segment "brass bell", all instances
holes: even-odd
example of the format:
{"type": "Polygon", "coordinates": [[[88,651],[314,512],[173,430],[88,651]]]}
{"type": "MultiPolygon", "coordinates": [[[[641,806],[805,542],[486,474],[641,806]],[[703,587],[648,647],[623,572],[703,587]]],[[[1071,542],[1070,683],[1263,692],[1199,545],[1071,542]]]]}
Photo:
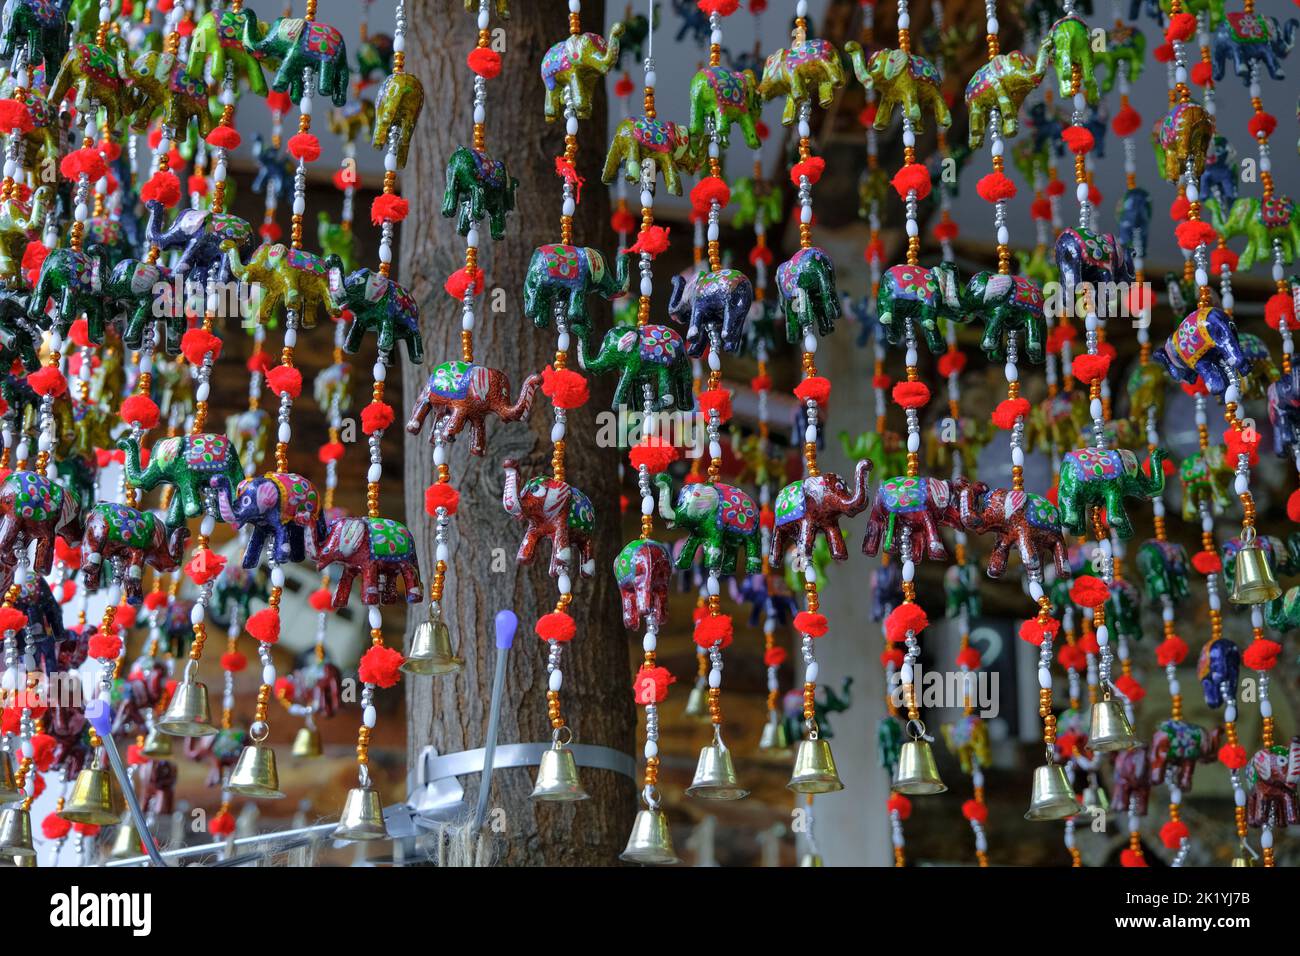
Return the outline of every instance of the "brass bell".
{"type": "Polygon", "coordinates": [[[378,792],[368,787],[354,787],[348,792],[339,823],[332,834],[333,839],[355,841],[384,839],[388,836],[378,792]]]}
{"type": "Polygon", "coordinates": [[[0,812],[0,852],[19,858],[35,856],[35,850],[33,846],[30,814],[28,810],[20,806],[7,808],[0,812]]]}
{"type": "Polygon", "coordinates": [[[1139,746],[1140,742],[1134,733],[1122,704],[1119,700],[1107,696],[1092,704],[1091,708],[1088,747],[1097,752],[1105,752],[1129,750],[1139,746]]]}
{"type": "Polygon", "coordinates": [[[692,687],[688,697],[687,705],[684,712],[686,716],[699,718],[707,715],[707,688],[698,682],[692,687]]]}
{"type": "Polygon", "coordinates": [[[817,853],[809,852],[803,854],[800,858],[799,863],[799,867],[804,868],[815,868],[824,866],[823,858],[817,853]]]}
{"type": "Polygon", "coordinates": [[[13,767],[8,753],[0,752],[0,803],[16,800],[22,796],[17,787],[13,767]]]}
{"type": "Polygon", "coordinates": [[[417,675],[441,675],[454,673],[463,669],[464,660],[454,655],[449,628],[441,618],[426,620],[418,625],[413,635],[409,652],[400,670],[417,675]]]}
{"type": "Polygon", "coordinates": [[[932,749],[929,742],[922,737],[905,742],[901,747],[892,787],[894,791],[907,795],[930,795],[946,792],[947,788],[940,778],[932,749]]]}
{"type": "Polygon", "coordinates": [[[766,756],[776,757],[788,753],[790,744],[789,738],[784,721],[778,719],[771,719],[764,723],[759,744],[759,751],[766,756]]]}
{"type": "Polygon", "coordinates": [[[546,801],[579,801],[589,799],[589,796],[582,787],[579,777],[576,762],[570,749],[557,743],[542,754],[534,789],[530,795],[530,799],[546,801]]]}
{"type": "Polygon", "coordinates": [[[316,758],[322,755],[321,739],[319,731],[315,726],[306,725],[297,730],[292,746],[291,755],[296,758],[316,758]]]}
{"type": "Polygon", "coordinates": [[[97,764],[81,770],[75,780],[71,795],[59,815],[70,822],[104,826],[117,823],[122,809],[110,772],[102,769],[97,764]]]}
{"type": "Polygon", "coordinates": [[[1236,554],[1234,584],[1229,599],[1236,604],[1250,605],[1268,602],[1280,596],[1282,592],[1266,556],[1253,535],[1236,554]]]}
{"type": "Polygon", "coordinates": [[[730,751],[717,739],[712,743],[703,747],[700,753],[693,781],[686,791],[686,795],[711,800],[738,800],[748,795],[749,791],[739,785],[730,751]]]}
{"type": "Polygon", "coordinates": [[[14,855],[12,859],[14,867],[35,868],[38,866],[37,857],[34,853],[30,855],[14,855]]]}
{"type": "Polygon", "coordinates": [[[135,824],[133,815],[129,811],[122,816],[109,851],[109,859],[116,860],[128,859],[144,855],[145,852],[140,834],[135,824]]]}
{"type": "Polygon", "coordinates": [[[787,788],[798,793],[816,794],[833,792],[845,789],[839,777],[829,743],[825,738],[819,736],[815,738],[801,740],[797,750],[792,776],[787,784],[787,788]]]}
{"type": "Polygon", "coordinates": [[[620,855],[622,861],[652,865],[667,865],[679,863],[680,860],[675,853],[666,816],[661,809],[639,809],[626,847],[620,855]]]}
{"type": "Polygon", "coordinates": [[[226,787],[231,793],[255,799],[281,799],[286,795],[279,789],[278,774],[274,750],[256,742],[245,746],[240,754],[226,787]]]}
{"type": "Polygon", "coordinates": [[[157,722],[156,726],[160,731],[174,736],[191,737],[209,736],[217,733],[219,729],[211,724],[207,687],[202,683],[188,678],[178,684],[164,714],[157,722]]]}
{"type": "Polygon", "coordinates": [[[160,731],[157,726],[152,726],[148,732],[141,750],[142,755],[157,759],[170,757],[173,753],[171,737],[167,734],[160,731]]]}
{"type": "Polygon", "coordinates": [[[1230,865],[1233,867],[1243,867],[1247,868],[1255,866],[1252,857],[1242,855],[1244,856],[1237,856],[1233,858],[1230,865]]]}
{"type": "Polygon", "coordinates": [[[1033,779],[1030,806],[1024,818],[1030,821],[1046,821],[1061,820],[1075,815],[1081,810],[1062,764],[1048,763],[1035,769],[1033,779]]]}

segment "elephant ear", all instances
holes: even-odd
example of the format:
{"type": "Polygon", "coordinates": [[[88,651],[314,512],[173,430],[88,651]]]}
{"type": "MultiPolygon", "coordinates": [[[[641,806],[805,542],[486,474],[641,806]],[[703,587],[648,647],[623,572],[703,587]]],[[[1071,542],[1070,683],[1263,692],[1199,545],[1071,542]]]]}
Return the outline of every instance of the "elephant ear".
{"type": "Polygon", "coordinates": [[[365,524],[359,520],[349,520],[339,529],[338,550],[343,557],[349,557],[356,553],[362,542],[365,532],[365,524]]]}
{"type": "Polygon", "coordinates": [[[260,511],[266,511],[274,507],[278,501],[279,495],[277,487],[270,481],[266,479],[258,488],[256,492],[256,500],[260,511]]]}
{"type": "Polygon", "coordinates": [[[634,329],[623,334],[618,340],[617,347],[620,352],[630,352],[638,340],[639,332],[634,329]]]}

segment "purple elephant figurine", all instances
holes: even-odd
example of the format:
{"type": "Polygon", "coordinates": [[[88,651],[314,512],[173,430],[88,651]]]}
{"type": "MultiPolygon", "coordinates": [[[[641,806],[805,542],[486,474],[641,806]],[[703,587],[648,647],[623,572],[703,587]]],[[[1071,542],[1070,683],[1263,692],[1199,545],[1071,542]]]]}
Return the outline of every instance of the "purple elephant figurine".
{"type": "Polygon", "coordinates": [[[1076,288],[1084,283],[1128,283],[1134,280],[1135,272],[1131,253],[1114,234],[1098,234],[1085,229],[1065,228],[1058,237],[1055,248],[1056,262],[1061,274],[1062,284],[1066,289],[1076,288]]]}
{"type": "Polygon", "coordinates": [[[1300,736],[1290,738],[1289,746],[1277,745],[1256,752],[1247,770],[1246,783],[1250,791],[1247,798],[1246,815],[1248,824],[1257,827],[1267,824],[1278,827],[1288,827],[1300,822],[1300,799],[1297,795],[1297,785],[1300,781],[1300,736]]]}
{"type": "Polygon", "coordinates": [[[1150,743],[1150,779],[1153,784],[1159,784],[1168,779],[1182,791],[1191,791],[1195,764],[1212,762],[1216,759],[1221,743],[1221,729],[1217,725],[1210,731],[1182,720],[1168,719],[1159,723],[1150,743]]]}
{"type": "Polygon", "coordinates": [[[677,274],[672,277],[668,309],[670,316],[679,322],[689,321],[685,342],[687,354],[692,357],[702,356],[715,334],[724,352],[735,353],[741,349],[746,319],[755,298],[751,280],[739,270],[722,269],[716,272],[702,272],[687,278],[677,274]]]}
{"type": "Polygon", "coordinates": [[[783,626],[788,626],[799,609],[798,602],[788,589],[783,578],[777,575],[765,575],[757,573],[745,576],[742,582],[738,585],[735,578],[729,580],[729,590],[733,601],[750,605],[751,609],[748,623],[750,627],[758,627],[764,614],[783,626]]]}
{"type": "Polygon", "coordinates": [[[904,599],[902,587],[902,571],[900,562],[890,562],[872,570],[870,577],[872,593],[871,618],[874,622],[883,621],[892,609],[903,603],[904,599]]]}
{"type": "Polygon", "coordinates": [[[1293,367],[1289,373],[1284,374],[1268,387],[1268,415],[1272,426],[1275,455],[1290,459],[1295,444],[1300,441],[1300,368],[1293,367]]]}
{"type": "Polygon", "coordinates": [[[1204,696],[1208,706],[1215,709],[1223,705],[1226,697],[1235,697],[1240,665],[1240,650],[1234,642],[1225,638],[1211,639],[1202,647],[1198,660],[1197,672],[1202,684],[1204,696]]]}
{"type": "Polygon", "coordinates": [[[271,472],[263,475],[246,478],[238,484],[233,505],[224,489],[218,492],[218,501],[223,520],[240,528],[252,527],[242,564],[245,569],[255,568],[260,563],[268,536],[273,538],[272,559],[274,563],[300,562],[306,558],[306,529],[313,529],[315,547],[325,539],[327,531],[319,497],[312,483],[300,474],[284,472],[271,472]]]}
{"type": "Polygon", "coordinates": [[[1235,325],[1227,314],[1216,308],[1203,308],[1188,314],[1170,336],[1162,348],[1154,352],[1154,357],[1174,379],[1192,385],[1200,378],[1211,393],[1221,398],[1230,384],[1232,375],[1245,376],[1250,370],[1252,362],[1241,346],[1235,325]]]}
{"type": "Polygon", "coordinates": [[[1143,746],[1134,749],[1116,752],[1114,766],[1114,778],[1111,799],[1111,806],[1118,811],[1124,812],[1131,811],[1140,816],[1146,816],[1151,786],[1148,751],[1143,746]]]}

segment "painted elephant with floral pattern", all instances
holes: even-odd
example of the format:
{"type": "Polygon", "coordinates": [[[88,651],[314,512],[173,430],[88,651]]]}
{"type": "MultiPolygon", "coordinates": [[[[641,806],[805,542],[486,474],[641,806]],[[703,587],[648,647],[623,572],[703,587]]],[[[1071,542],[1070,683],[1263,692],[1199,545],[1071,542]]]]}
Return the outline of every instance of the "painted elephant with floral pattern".
{"type": "Polygon", "coordinates": [[[1086,229],[1069,227],[1063,230],[1058,237],[1055,245],[1056,259],[1062,285],[1067,290],[1076,289],[1085,283],[1091,283],[1094,287],[1101,284],[1133,282],[1135,273],[1131,253],[1113,234],[1099,234],[1086,229]]]}
{"type": "Polygon", "coordinates": [[[243,479],[232,493],[226,487],[217,492],[219,510],[223,520],[242,531],[251,528],[243,560],[244,569],[253,569],[261,563],[268,537],[272,539],[271,562],[278,564],[300,562],[307,556],[306,531],[313,531],[313,544],[318,547],[325,539],[327,530],[320,499],[312,483],[302,475],[288,472],[270,472],[243,479]]]}
{"type": "Polygon", "coordinates": [[[1143,577],[1147,598],[1154,601],[1167,598],[1175,602],[1184,601],[1189,595],[1188,584],[1191,566],[1185,547],[1181,543],[1160,539],[1151,539],[1144,542],[1138,550],[1136,560],[1138,571],[1143,577]]]}
{"type": "Polygon", "coordinates": [[[323,22],[293,17],[280,17],[267,25],[261,24],[253,11],[246,8],[240,11],[243,21],[242,38],[245,49],[255,58],[280,64],[270,87],[278,92],[287,92],[295,103],[302,101],[304,90],[304,72],[309,69],[313,72],[319,94],[333,101],[336,106],[343,106],[349,94],[349,67],[345,41],[339,30],[323,22]]]}
{"type": "Polygon", "coordinates": [[[841,313],[840,299],[836,289],[834,264],[826,251],[816,246],[798,249],[791,258],[777,266],[776,281],[786,322],[787,341],[794,344],[810,333],[815,323],[818,335],[825,336],[831,334],[841,313]]]}
{"type": "Polygon", "coordinates": [[[947,552],[938,529],[941,525],[953,528],[961,528],[957,499],[948,481],[933,478],[902,476],[883,480],[878,487],[870,513],[862,548],[864,554],[875,556],[882,547],[891,555],[901,556],[904,526],[910,530],[910,558],[918,563],[926,557],[941,562],[947,560],[947,552]]]}
{"type": "MultiPolygon", "coordinates": [[[[155,292],[160,283],[172,287],[171,271],[167,267],[134,258],[127,258],[117,263],[108,277],[104,290],[109,308],[125,316],[122,335],[123,343],[128,349],[141,349],[146,328],[151,330],[159,320],[158,307],[163,301],[155,292]]],[[[175,356],[180,354],[181,339],[188,327],[188,321],[183,308],[168,304],[161,318],[165,326],[163,347],[168,355],[175,356]]]]}
{"type": "Polygon", "coordinates": [[[620,298],[628,293],[631,254],[621,250],[616,259],[614,272],[610,270],[603,255],[597,249],[561,244],[547,244],[537,248],[531,257],[524,281],[524,313],[538,328],[547,328],[557,311],[562,313],[572,332],[582,341],[588,339],[591,333],[591,321],[587,306],[587,296],[596,293],[607,299],[620,298]]]}
{"type": "Polygon", "coordinates": [[[1090,531],[1089,517],[1092,507],[1105,507],[1108,525],[1122,538],[1131,538],[1134,529],[1123,505],[1124,497],[1135,497],[1148,501],[1163,491],[1165,479],[1163,465],[1169,454],[1162,448],[1155,448],[1150,454],[1145,472],[1132,451],[1124,450],[1085,448],[1066,453],[1061,462],[1058,490],[1058,505],[1064,530],[1072,535],[1084,535],[1090,531]]]}
{"type": "Polygon", "coordinates": [[[571,109],[579,120],[590,119],[597,81],[606,75],[618,59],[620,39],[624,32],[623,24],[616,22],[611,28],[608,40],[596,33],[581,33],[569,36],[555,44],[544,54],[541,65],[541,75],[545,89],[545,119],[551,123],[565,114],[566,109],[571,109]]]}
{"type": "Polygon", "coordinates": [[[38,575],[49,575],[53,565],[55,536],[61,537],[70,545],[76,546],[81,542],[83,531],[82,517],[75,496],[59,484],[37,473],[28,471],[9,472],[0,483],[0,583],[6,589],[11,582],[17,562],[16,545],[20,540],[26,544],[37,542],[32,568],[38,575]]]}
{"type": "Polygon", "coordinates": [[[470,429],[471,454],[482,456],[486,447],[485,422],[488,414],[495,414],[503,423],[524,420],[530,412],[534,395],[543,378],[537,374],[529,375],[522,384],[518,399],[511,405],[510,381],[504,371],[461,361],[452,361],[436,365],[418,395],[405,429],[409,434],[418,435],[431,411],[434,417],[429,432],[430,444],[453,440],[467,424],[470,429]]]}
{"type": "Polygon", "coordinates": [[[361,268],[347,275],[336,289],[331,278],[330,299],[335,314],[346,308],[354,315],[345,337],[345,350],[352,355],[357,353],[367,332],[376,331],[379,352],[391,355],[399,341],[404,345],[408,361],[418,366],[423,360],[423,342],[419,327],[419,311],[414,299],[404,287],[377,271],[361,268]]]}
{"type": "Polygon", "coordinates": [[[525,522],[526,529],[517,554],[518,564],[529,564],[533,561],[538,544],[544,539],[551,539],[552,551],[549,572],[554,577],[577,570],[584,577],[592,577],[595,571],[593,540],[596,516],[590,500],[584,493],[565,482],[552,477],[537,476],[520,485],[517,461],[507,458],[502,464],[505,476],[502,499],[503,506],[507,513],[525,522]]]}
{"type": "Polygon", "coordinates": [[[1221,741],[1221,728],[1215,727],[1209,730],[1180,719],[1168,719],[1160,722],[1153,734],[1150,745],[1150,771],[1152,784],[1169,783],[1185,793],[1191,791],[1196,763],[1212,763],[1218,755],[1221,741]]]}
{"type": "Polygon", "coordinates": [[[115,129],[123,117],[130,112],[129,96],[123,77],[126,72],[125,51],[119,39],[110,35],[108,47],[101,47],[92,43],[78,43],[68,50],[52,83],[47,99],[51,107],[57,109],[69,92],[75,93],[74,104],[79,111],[88,110],[93,102],[105,111],[107,129],[115,129]]]}
{"type": "Polygon", "coordinates": [[[161,202],[152,199],[147,201],[146,239],[149,244],[165,252],[179,249],[180,253],[172,266],[173,273],[203,285],[211,278],[223,283],[232,281],[233,275],[225,246],[232,242],[242,257],[252,250],[253,231],[247,221],[234,215],[197,209],[182,210],[168,226],[165,208],[161,202]]]}
{"type": "Polygon", "coordinates": [[[990,361],[1003,362],[1006,356],[1006,340],[1020,332],[1024,335],[1026,357],[1033,363],[1040,364],[1045,360],[1046,324],[1043,292],[1033,281],[1023,276],[1004,275],[998,272],[984,271],[972,276],[961,292],[967,313],[983,317],[986,328],[980,346],[990,361]]]}
{"type": "Polygon", "coordinates": [[[376,115],[372,137],[372,146],[377,149],[385,149],[390,137],[396,137],[396,162],[399,169],[404,169],[407,162],[410,144],[416,123],[423,107],[425,95],[420,79],[411,72],[390,73],[380,86],[376,99],[376,115]]]}
{"type": "Polygon", "coordinates": [[[192,77],[176,55],[164,52],[146,52],[137,57],[123,74],[129,85],[127,96],[132,128],[138,132],[146,131],[156,115],[177,140],[187,139],[191,121],[196,124],[200,136],[206,137],[215,124],[209,105],[206,85],[203,80],[192,77]]]}
{"type": "Polygon", "coordinates": [[[1001,488],[990,490],[986,484],[959,476],[953,483],[957,496],[961,525],[967,531],[977,534],[994,533],[995,541],[987,561],[987,573],[990,578],[999,579],[1005,571],[1011,548],[1016,547],[1027,570],[1042,571],[1046,560],[1054,560],[1058,577],[1068,577],[1071,571],[1065,544],[1062,536],[1058,508],[1045,497],[1027,492],[1001,488]]]}
{"type": "Polygon", "coordinates": [[[1235,499],[1233,492],[1235,465],[1227,460],[1223,446],[1216,444],[1187,456],[1179,465],[1179,475],[1183,491],[1181,515],[1187,522],[1200,521],[1200,506],[1203,501],[1208,502],[1213,512],[1217,514],[1232,506],[1235,499]]]}
{"type": "Polygon", "coordinates": [[[1087,102],[1094,105],[1098,100],[1099,94],[1095,73],[1096,65],[1090,30],[1086,22],[1076,14],[1070,13],[1055,20],[1041,44],[1050,48],[1051,58],[1057,76],[1060,99],[1068,103],[1074,92],[1075,72],[1077,67],[1080,92],[1084,93],[1087,102]]]}
{"type": "Polygon", "coordinates": [[[602,174],[602,181],[608,184],[614,182],[621,166],[626,180],[631,183],[642,182],[643,164],[648,160],[663,178],[665,188],[673,195],[682,195],[681,172],[692,173],[698,170],[702,154],[687,127],[673,122],[645,117],[627,117],[622,120],[615,129],[602,174]]]}
{"type": "Polygon", "coordinates": [[[689,320],[685,343],[687,354],[694,358],[700,357],[716,340],[722,351],[734,353],[739,351],[743,340],[745,323],[754,300],[752,281],[741,271],[725,268],[721,270],[693,273],[687,278],[679,274],[672,276],[668,310],[670,317],[680,322],[689,320]]]}
{"type": "Polygon", "coordinates": [[[892,121],[895,110],[899,109],[915,131],[923,132],[925,128],[924,110],[932,113],[939,128],[947,130],[952,122],[951,113],[941,91],[942,78],[937,68],[927,58],[899,49],[878,49],[867,59],[859,43],[851,41],[845,44],[845,51],[850,57],[855,74],[864,87],[875,92],[878,98],[874,129],[885,130],[892,121]]]}
{"type": "Polygon", "coordinates": [[[162,438],[153,444],[147,468],[141,466],[139,442],[132,436],[118,439],[117,447],[125,452],[126,481],[137,490],[150,491],[160,485],[169,485],[175,488],[167,514],[167,527],[174,528],[183,524],[186,518],[194,518],[209,511],[216,517],[216,501],[209,508],[206,490],[213,489],[218,493],[231,494],[245,476],[233,443],[224,435],[200,433],[162,438]]]}
{"type": "Polygon", "coordinates": [[[1300,585],[1289,587],[1282,595],[1265,604],[1265,622],[1269,628],[1285,634],[1300,626],[1300,585]]]}
{"type": "Polygon", "coordinates": [[[423,591],[414,539],[406,526],[392,519],[368,517],[342,517],[330,524],[323,541],[317,543],[316,568],[322,570],[336,563],[344,566],[333,596],[332,607],[337,610],[347,605],[354,580],[359,574],[362,578],[362,603],[368,606],[401,603],[395,582],[401,578],[405,592],[405,604],[421,603],[423,591]]]}
{"type": "Polygon", "coordinates": [[[190,75],[218,88],[224,80],[229,65],[236,87],[242,81],[247,84],[248,92],[265,98],[268,88],[260,62],[243,45],[241,16],[228,7],[210,10],[198,20],[190,39],[189,56],[186,68],[190,75]]]}
{"type": "Polygon", "coordinates": [[[609,371],[618,371],[619,377],[612,402],[614,409],[622,407],[643,409],[648,389],[654,412],[673,408],[684,412],[694,407],[692,372],[681,336],[673,329],[660,325],[616,326],[607,332],[598,353],[592,355],[587,353],[586,346],[579,339],[579,360],[584,369],[599,374],[609,371]]]}
{"type": "Polygon", "coordinates": [[[624,624],[628,629],[635,630],[641,627],[643,619],[657,627],[662,627],[667,619],[668,607],[668,591],[672,570],[672,559],[670,549],[660,542],[648,539],[636,539],[625,546],[615,558],[614,570],[620,593],[624,624]]]}
{"type": "Polygon", "coordinates": [[[712,128],[722,149],[728,149],[732,123],[739,124],[747,146],[754,151],[762,146],[756,127],[761,116],[762,102],[754,73],[750,70],[738,71],[719,66],[701,68],[691,80],[690,93],[689,136],[698,146],[707,143],[709,137],[708,120],[712,119],[712,128]]]}
{"type": "Polygon", "coordinates": [[[26,202],[15,195],[0,200],[0,281],[11,284],[21,276],[23,256],[29,243],[40,238],[47,214],[56,203],[57,195],[54,186],[44,185],[37,188],[26,202]]]}
{"type": "Polygon", "coordinates": [[[1293,736],[1288,745],[1276,744],[1255,753],[1247,771],[1245,782],[1249,790],[1246,807],[1246,819],[1249,826],[1260,827],[1266,825],[1282,828],[1293,826],[1300,821],[1300,795],[1296,794],[1300,781],[1300,736],[1293,736]]]}
{"type": "Polygon", "coordinates": [[[1300,213],[1294,200],[1285,195],[1274,195],[1266,201],[1257,196],[1237,196],[1225,221],[1217,214],[1218,201],[1205,203],[1211,214],[1211,221],[1227,239],[1243,234],[1248,240],[1239,257],[1238,270],[1247,271],[1257,262],[1271,262],[1275,249],[1280,250],[1284,264],[1291,265],[1300,254],[1300,213]]]}
{"type": "Polygon", "coordinates": [[[449,159],[446,170],[446,183],[441,209],[443,218],[457,217],[457,234],[466,237],[472,227],[487,216],[491,235],[494,240],[504,239],[507,214],[514,210],[518,180],[510,175],[504,161],[492,159],[485,151],[462,146],[455,150],[449,159]]]}
{"type": "Polygon", "coordinates": [[[107,249],[98,245],[90,245],[80,252],[70,248],[52,249],[44,260],[27,308],[30,320],[37,321],[44,317],[47,302],[53,297],[56,304],[55,328],[65,337],[73,323],[83,315],[87,318],[89,339],[92,343],[103,344],[106,323],[105,294],[110,272],[107,249]]]}
{"type": "Polygon", "coordinates": [[[780,96],[786,97],[781,124],[790,127],[795,121],[800,105],[808,101],[815,89],[819,105],[824,109],[830,106],[836,92],[845,85],[845,74],[839,53],[833,44],[823,39],[794,39],[788,48],[780,49],[766,58],[758,92],[764,101],[770,101],[780,96]]]}
{"type": "Polygon", "coordinates": [[[896,347],[903,342],[905,328],[910,324],[918,328],[931,353],[938,355],[947,350],[947,341],[938,324],[940,318],[963,323],[969,322],[955,265],[942,261],[931,268],[905,264],[889,267],[882,277],[877,297],[877,310],[879,326],[889,344],[896,347]]]}
{"type": "Polygon", "coordinates": [[[1275,452],[1279,457],[1287,458],[1293,456],[1295,447],[1300,441],[1300,368],[1293,367],[1290,372],[1283,375],[1267,389],[1269,417],[1272,426],[1275,452]]]}
{"type": "Polygon", "coordinates": [[[679,491],[675,506],[671,499],[671,478],[664,472],[654,478],[658,488],[658,510],[671,527],[685,527],[689,534],[675,565],[681,571],[693,566],[697,552],[702,548],[706,568],[725,577],[737,573],[737,551],[742,549],[746,556],[744,574],[754,574],[763,570],[760,550],[758,509],[751,497],[734,486],[718,483],[685,484],[679,491]]]}
{"type": "Polygon", "coordinates": [[[302,328],[311,329],[315,327],[318,309],[322,304],[331,316],[338,316],[342,310],[334,304],[331,292],[331,269],[342,275],[343,263],[338,257],[326,258],[279,243],[261,245],[246,264],[241,261],[237,244],[225,242],[222,247],[226,254],[231,272],[242,284],[253,287],[258,320],[266,325],[274,321],[278,307],[295,311],[302,328]]]}
{"type": "Polygon", "coordinates": [[[977,69],[966,86],[965,96],[969,117],[968,143],[971,149],[980,148],[984,139],[985,129],[996,110],[1000,120],[1000,134],[1008,138],[1015,136],[1018,131],[1020,109],[1028,95],[1038,87],[1046,73],[1050,56],[1050,48],[1046,44],[1040,48],[1036,61],[1032,61],[1024,54],[1016,50],[993,56],[988,63],[977,69]]]}
{"type": "Polygon", "coordinates": [[[160,515],[115,503],[98,503],[87,516],[81,548],[83,584],[88,592],[98,592],[105,564],[109,565],[110,577],[115,577],[117,567],[122,569],[122,584],[127,602],[135,607],[143,603],[142,575],[145,563],[161,574],[176,570],[180,565],[189,531],[183,523],[169,530],[160,515]]]}
{"type": "Polygon", "coordinates": [[[780,567],[787,547],[793,545],[798,555],[809,556],[819,533],[825,537],[832,558],[837,561],[847,561],[847,551],[838,522],[841,517],[851,518],[865,510],[868,502],[867,485],[872,466],[869,460],[864,459],[856,464],[852,493],[843,478],[830,472],[803,477],[783,487],[778,494],[775,505],[775,521],[771,536],[769,559],[773,567],[780,567]]]}
{"type": "Polygon", "coordinates": [[[1113,89],[1122,68],[1126,68],[1128,82],[1135,83],[1141,76],[1146,48],[1146,36],[1133,25],[1118,21],[1109,28],[1106,44],[1101,51],[1093,50],[1093,56],[1096,66],[1106,71],[1099,81],[1099,88],[1102,93],[1108,93],[1113,89]]]}
{"type": "Polygon", "coordinates": [[[1159,170],[1165,180],[1177,183],[1190,167],[1191,174],[1198,179],[1204,171],[1208,149],[1214,133],[1214,118],[1201,104],[1192,101],[1176,104],[1156,122],[1152,130],[1152,142],[1159,170]]]}
{"type": "Polygon", "coordinates": [[[1251,361],[1241,346],[1233,318],[1218,308],[1199,308],[1186,316],[1161,348],[1154,353],[1155,358],[1175,380],[1194,385],[1199,377],[1211,393],[1221,397],[1235,377],[1245,376],[1251,369],[1251,361]]]}
{"type": "Polygon", "coordinates": [[[1252,69],[1258,67],[1265,69],[1273,80],[1285,79],[1281,61],[1294,46],[1300,20],[1289,18],[1283,24],[1278,18],[1252,12],[1228,12],[1217,27],[1213,41],[1213,73],[1216,83],[1224,78],[1227,60],[1231,57],[1236,75],[1246,84],[1253,82],[1252,69]]]}
{"type": "Polygon", "coordinates": [[[20,48],[26,49],[30,65],[44,64],[47,69],[62,61],[69,45],[69,10],[73,0],[6,0],[0,18],[0,58],[9,63],[20,48]]]}

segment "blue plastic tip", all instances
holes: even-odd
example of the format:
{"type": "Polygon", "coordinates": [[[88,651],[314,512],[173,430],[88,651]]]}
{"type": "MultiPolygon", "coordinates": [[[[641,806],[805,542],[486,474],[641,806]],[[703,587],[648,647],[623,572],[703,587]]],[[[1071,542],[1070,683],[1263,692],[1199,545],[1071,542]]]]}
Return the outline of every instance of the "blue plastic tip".
{"type": "Polygon", "coordinates": [[[100,737],[106,739],[111,736],[112,724],[112,713],[107,701],[99,697],[86,703],[84,710],[85,716],[100,737]]]}
{"type": "Polygon", "coordinates": [[[495,619],[496,639],[496,648],[501,649],[509,649],[512,645],[518,626],[518,616],[511,610],[507,609],[498,612],[495,619]]]}

